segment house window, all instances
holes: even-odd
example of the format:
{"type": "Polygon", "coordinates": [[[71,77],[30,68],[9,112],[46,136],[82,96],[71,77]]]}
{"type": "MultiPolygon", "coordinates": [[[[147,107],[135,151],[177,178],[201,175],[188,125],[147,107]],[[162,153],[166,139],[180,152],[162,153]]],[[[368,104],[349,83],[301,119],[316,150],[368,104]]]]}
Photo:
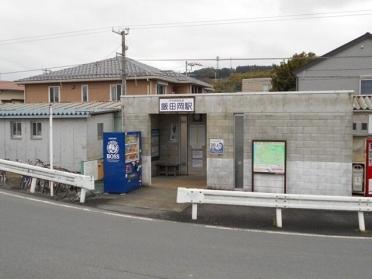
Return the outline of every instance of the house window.
{"type": "Polygon", "coordinates": [[[367,130],[368,126],[368,124],[366,123],[361,123],[361,130],[367,130]]]}
{"type": "Polygon", "coordinates": [[[34,139],[41,139],[42,133],[42,123],[40,122],[31,122],[31,138],[34,139]]]}
{"type": "Polygon", "coordinates": [[[353,130],[356,130],[357,125],[358,124],[354,122],[353,125],[353,130]]]}
{"type": "Polygon", "coordinates": [[[52,103],[56,103],[60,102],[60,87],[58,86],[50,86],[49,89],[49,102],[52,103]]]}
{"type": "Polygon", "coordinates": [[[82,102],[89,102],[89,92],[88,85],[84,84],[86,85],[82,85],[81,88],[81,96],[82,102]]]}
{"type": "Polygon", "coordinates": [[[121,84],[112,84],[111,87],[111,101],[120,101],[121,91],[122,91],[121,88],[121,84]]]}
{"type": "Polygon", "coordinates": [[[22,136],[22,126],[21,122],[12,122],[10,123],[11,133],[11,138],[15,139],[16,138],[21,138],[22,136]]]}
{"type": "Polygon", "coordinates": [[[360,91],[361,89],[360,93],[363,94],[371,94],[372,96],[372,79],[367,80],[367,79],[365,80],[361,80],[360,91]]]}
{"type": "Polygon", "coordinates": [[[98,140],[101,140],[103,138],[104,124],[102,123],[97,123],[97,136],[98,140]]]}
{"type": "Polygon", "coordinates": [[[166,84],[160,83],[158,83],[157,86],[157,94],[162,95],[162,94],[166,94],[166,84]]]}

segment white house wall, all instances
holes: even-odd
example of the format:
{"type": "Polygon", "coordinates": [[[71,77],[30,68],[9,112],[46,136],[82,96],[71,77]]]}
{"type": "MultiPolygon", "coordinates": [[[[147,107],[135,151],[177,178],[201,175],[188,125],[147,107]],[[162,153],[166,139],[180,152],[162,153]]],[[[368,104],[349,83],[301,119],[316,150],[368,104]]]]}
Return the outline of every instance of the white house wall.
{"type": "MultiPolygon", "coordinates": [[[[19,160],[23,162],[30,160],[34,163],[37,158],[49,164],[49,124],[48,119],[17,119],[16,121],[22,122],[22,137],[19,139],[12,139],[10,132],[10,122],[16,119],[1,119],[0,122],[0,158],[6,158],[12,160],[19,160]],[[42,135],[41,139],[31,139],[31,122],[37,121],[42,123],[42,135]]],[[[72,171],[80,171],[80,162],[87,159],[87,119],[54,119],[53,123],[54,143],[54,165],[63,167],[72,171]]]]}
{"type": "Polygon", "coordinates": [[[103,156],[103,140],[98,138],[97,123],[103,123],[104,132],[111,132],[115,131],[114,122],[114,114],[110,113],[111,114],[105,114],[95,115],[89,118],[87,122],[87,160],[92,160],[101,159],[103,156]]]}
{"type": "Polygon", "coordinates": [[[353,90],[358,94],[360,90],[360,81],[361,77],[372,77],[372,40],[366,40],[358,44],[342,51],[331,57],[302,71],[297,74],[298,86],[298,91],[329,90],[353,90]]]}

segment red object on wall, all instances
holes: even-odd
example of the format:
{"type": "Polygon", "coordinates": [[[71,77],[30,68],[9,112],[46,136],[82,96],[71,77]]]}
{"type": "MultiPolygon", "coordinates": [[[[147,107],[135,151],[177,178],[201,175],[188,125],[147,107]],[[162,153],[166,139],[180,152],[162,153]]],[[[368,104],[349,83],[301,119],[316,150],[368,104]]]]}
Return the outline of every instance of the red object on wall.
{"type": "Polygon", "coordinates": [[[366,184],[365,191],[365,196],[372,196],[372,138],[368,138],[366,142],[366,180],[365,186],[366,184]]]}

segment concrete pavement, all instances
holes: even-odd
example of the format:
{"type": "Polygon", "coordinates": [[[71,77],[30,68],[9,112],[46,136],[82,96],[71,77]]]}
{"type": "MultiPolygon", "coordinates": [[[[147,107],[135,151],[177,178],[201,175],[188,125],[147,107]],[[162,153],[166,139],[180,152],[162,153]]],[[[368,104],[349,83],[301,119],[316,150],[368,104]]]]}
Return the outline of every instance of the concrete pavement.
{"type": "Polygon", "coordinates": [[[324,237],[267,233],[242,230],[226,230],[207,226],[156,220],[149,220],[126,217],[86,207],[54,204],[50,201],[40,202],[29,197],[16,197],[0,191],[0,262],[1,278],[13,279],[32,278],[164,278],[283,278],[370,278],[372,271],[370,263],[372,247],[372,240],[346,237],[324,237]]]}
{"type": "MultiPolygon", "coordinates": [[[[198,219],[196,223],[191,220],[191,209],[189,204],[176,204],[176,187],[167,185],[161,186],[153,187],[143,187],[126,195],[107,195],[98,193],[93,196],[89,195],[86,200],[86,204],[94,208],[102,209],[125,214],[169,220],[239,228],[245,228],[262,230],[285,231],[304,233],[335,235],[372,236],[372,213],[365,213],[365,219],[367,232],[361,233],[358,229],[358,224],[357,213],[353,212],[339,212],[290,209],[283,210],[283,229],[279,230],[274,226],[275,210],[268,208],[258,208],[231,206],[207,205],[199,205],[198,210],[198,219]]],[[[19,191],[18,183],[13,183],[8,184],[7,188],[13,191],[19,191]]],[[[50,197],[36,193],[35,195],[43,196],[50,199],[50,197]]],[[[68,198],[66,202],[72,202],[68,198]]]]}

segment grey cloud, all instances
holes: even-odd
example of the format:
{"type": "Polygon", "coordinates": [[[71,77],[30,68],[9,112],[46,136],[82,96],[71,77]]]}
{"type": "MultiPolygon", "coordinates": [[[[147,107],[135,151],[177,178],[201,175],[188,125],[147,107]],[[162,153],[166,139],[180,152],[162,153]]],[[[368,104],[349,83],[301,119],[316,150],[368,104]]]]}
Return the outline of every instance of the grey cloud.
{"type": "Polygon", "coordinates": [[[370,0],[352,0],[354,1],[346,0],[300,0],[302,1],[294,0],[280,0],[279,3],[279,9],[283,12],[312,12],[327,9],[327,10],[336,8],[339,9],[347,7],[351,7],[362,3],[366,3],[370,0]]]}
{"type": "MultiPolygon", "coordinates": [[[[187,0],[159,0],[155,1],[145,0],[89,0],[56,0],[52,1],[40,0],[29,1],[23,0],[3,0],[0,12],[0,25],[7,28],[0,28],[0,40],[24,36],[54,33],[106,26],[191,21],[234,18],[247,18],[279,15],[293,13],[366,9],[368,2],[363,0],[349,1],[304,0],[300,1],[280,0],[187,0]]],[[[259,22],[240,24],[167,29],[131,30],[127,40],[129,47],[128,56],[135,58],[207,58],[219,56],[224,57],[258,57],[287,56],[303,50],[322,54],[370,30],[365,29],[372,17],[366,16],[357,18],[342,18],[293,21],[259,22]]],[[[4,72],[90,62],[106,58],[111,53],[114,57],[114,52],[120,45],[120,36],[113,34],[109,27],[105,32],[93,35],[8,45],[0,45],[0,73],[4,72]]],[[[178,70],[183,70],[185,62],[152,62],[153,66],[178,70]]],[[[21,75],[2,75],[1,79],[15,79],[37,73],[29,73],[21,75]]],[[[201,63],[206,66],[215,66],[215,61],[201,63]]],[[[230,62],[221,62],[220,66],[230,67],[230,62]]],[[[257,62],[235,62],[233,65],[253,63],[257,62]]]]}

